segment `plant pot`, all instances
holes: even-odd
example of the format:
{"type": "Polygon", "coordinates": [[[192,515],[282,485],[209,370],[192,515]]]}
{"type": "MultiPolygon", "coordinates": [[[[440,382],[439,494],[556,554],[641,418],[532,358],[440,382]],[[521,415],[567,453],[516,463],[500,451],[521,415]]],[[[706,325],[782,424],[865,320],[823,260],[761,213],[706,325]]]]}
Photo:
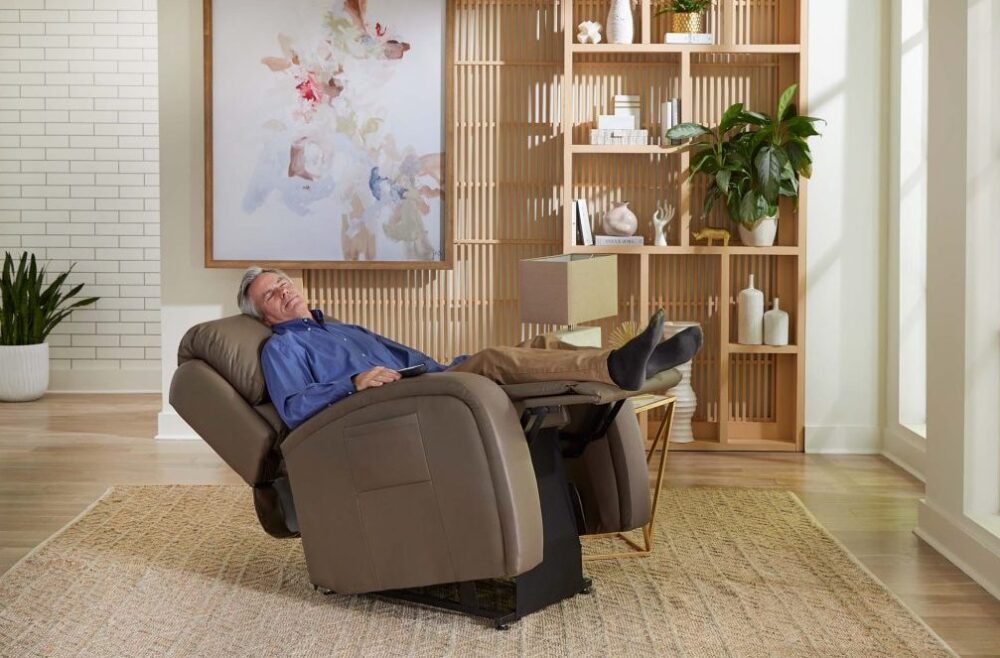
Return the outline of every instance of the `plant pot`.
{"type": "Polygon", "coordinates": [[[705,32],[705,24],[703,12],[688,12],[678,13],[676,12],[672,14],[672,32],[679,33],[692,33],[696,34],[705,32]]]}
{"type": "Polygon", "coordinates": [[[49,380],[49,347],[47,343],[23,346],[0,346],[0,402],[20,402],[38,399],[47,391],[49,380]]]}
{"type": "Polygon", "coordinates": [[[744,246],[763,247],[769,247],[774,245],[777,229],[777,216],[762,219],[751,229],[747,229],[742,223],[738,226],[741,239],[744,246]]]}

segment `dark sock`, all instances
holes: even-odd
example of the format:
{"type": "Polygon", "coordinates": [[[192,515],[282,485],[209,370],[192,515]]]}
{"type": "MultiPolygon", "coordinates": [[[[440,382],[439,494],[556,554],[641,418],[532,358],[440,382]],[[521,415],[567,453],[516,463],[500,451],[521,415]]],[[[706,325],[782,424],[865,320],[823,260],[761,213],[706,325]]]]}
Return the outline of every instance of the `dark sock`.
{"type": "Polygon", "coordinates": [[[691,360],[700,349],[703,341],[702,331],[697,325],[687,328],[665,341],[655,346],[646,364],[645,371],[645,377],[650,378],[658,373],[672,368],[691,360]]]}
{"type": "Polygon", "coordinates": [[[643,332],[618,349],[612,351],[608,358],[608,367],[610,376],[617,386],[625,390],[638,390],[644,384],[647,369],[646,364],[663,334],[664,316],[663,310],[659,308],[650,319],[648,326],[643,332]]]}

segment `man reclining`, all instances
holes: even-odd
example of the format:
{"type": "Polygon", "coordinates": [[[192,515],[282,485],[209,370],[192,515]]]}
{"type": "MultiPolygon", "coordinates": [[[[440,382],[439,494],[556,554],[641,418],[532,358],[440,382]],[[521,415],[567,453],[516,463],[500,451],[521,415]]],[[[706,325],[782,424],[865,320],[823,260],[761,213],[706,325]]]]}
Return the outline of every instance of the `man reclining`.
{"type": "Polygon", "coordinates": [[[558,349],[538,349],[526,347],[490,347],[470,356],[459,356],[446,366],[417,350],[405,346],[356,325],[325,321],[321,310],[309,310],[303,297],[292,281],[280,270],[251,267],[244,273],[236,299],[242,312],[263,322],[275,333],[265,344],[260,358],[269,395],[283,421],[292,429],[327,406],[355,392],[392,383],[400,379],[400,369],[423,365],[427,372],[453,371],[480,374],[502,385],[546,381],[593,381],[614,385],[626,390],[639,390],[647,378],[691,360],[703,344],[700,327],[688,328],[661,344],[664,316],[662,309],[655,312],[644,331],[617,350],[586,349],[559,343],[558,349]]]}

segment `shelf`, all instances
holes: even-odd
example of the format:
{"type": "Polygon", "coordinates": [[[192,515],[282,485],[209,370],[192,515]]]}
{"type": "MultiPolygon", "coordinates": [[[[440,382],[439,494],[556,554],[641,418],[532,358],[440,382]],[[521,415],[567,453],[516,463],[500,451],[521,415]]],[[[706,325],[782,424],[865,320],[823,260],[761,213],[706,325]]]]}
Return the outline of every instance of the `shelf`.
{"type": "Polygon", "coordinates": [[[571,152],[575,154],[641,154],[664,155],[675,154],[681,152],[684,147],[680,146],[663,147],[658,145],[571,145],[571,152]]]}
{"type": "Polygon", "coordinates": [[[586,53],[593,54],[610,54],[647,53],[651,54],[702,53],[767,54],[797,54],[801,52],[801,46],[797,44],[761,44],[739,45],[714,44],[710,45],[680,44],[634,44],[573,44],[570,51],[576,54],[586,53]]]}
{"type": "Polygon", "coordinates": [[[729,345],[729,352],[735,354],[799,354],[799,346],[795,345],[778,346],[764,345],[746,345],[731,343],[729,345]]]}
{"type": "Polygon", "coordinates": [[[776,256],[799,256],[803,251],[798,247],[755,247],[733,246],[729,247],[719,246],[693,246],[685,247],[677,246],[659,247],[651,245],[633,246],[628,245],[616,246],[593,246],[575,245],[568,248],[567,253],[620,254],[681,255],[753,255],[776,256]]]}

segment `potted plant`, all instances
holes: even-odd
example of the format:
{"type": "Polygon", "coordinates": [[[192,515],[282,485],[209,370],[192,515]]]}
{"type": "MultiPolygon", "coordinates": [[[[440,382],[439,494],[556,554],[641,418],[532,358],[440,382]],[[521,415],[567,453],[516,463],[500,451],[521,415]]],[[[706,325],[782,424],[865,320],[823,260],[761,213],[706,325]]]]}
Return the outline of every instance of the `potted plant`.
{"type": "Polygon", "coordinates": [[[656,11],[656,15],[667,13],[672,13],[672,32],[679,33],[704,33],[705,27],[704,12],[714,4],[714,0],[669,0],[665,5],[656,11]]]}
{"type": "Polygon", "coordinates": [[[666,135],[671,139],[695,139],[689,146],[693,149],[688,180],[701,174],[710,180],[701,216],[707,216],[716,201],[724,200],[732,220],[737,223],[743,244],[749,246],[772,246],[775,238],[780,196],[797,201],[799,189],[799,176],[810,178],[812,171],[812,159],[807,139],[818,134],[813,125],[821,119],[798,115],[793,100],[798,85],[791,85],[781,94],[774,119],[762,113],[746,111],[740,102],[727,108],[717,128],[710,128],[694,123],[683,123],[670,129],[666,135]]]}
{"type": "Polygon", "coordinates": [[[67,292],[61,290],[71,270],[57,275],[48,286],[44,286],[46,270],[37,266],[35,256],[24,252],[16,265],[10,253],[6,253],[0,278],[0,401],[11,402],[34,400],[42,396],[48,388],[49,366],[49,350],[45,340],[52,330],[75,309],[96,303],[96,297],[70,301],[83,289],[83,284],[76,285],[67,292]]]}

